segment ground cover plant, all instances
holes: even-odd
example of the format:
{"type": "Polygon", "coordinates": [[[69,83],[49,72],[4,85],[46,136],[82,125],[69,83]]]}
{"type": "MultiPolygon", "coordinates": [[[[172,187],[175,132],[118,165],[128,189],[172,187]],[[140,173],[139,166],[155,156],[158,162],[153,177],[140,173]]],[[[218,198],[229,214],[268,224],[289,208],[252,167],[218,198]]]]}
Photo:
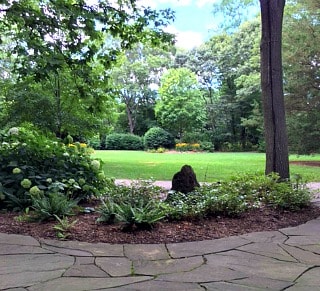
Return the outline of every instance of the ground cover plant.
{"type": "MultiPolygon", "coordinates": [[[[197,179],[202,182],[213,182],[230,180],[231,177],[240,173],[257,174],[263,174],[265,166],[265,154],[252,152],[226,153],[216,152],[212,153],[204,152],[184,152],[166,151],[162,153],[154,153],[143,151],[95,151],[92,157],[98,158],[104,161],[104,170],[107,177],[115,177],[118,179],[140,179],[171,180],[174,174],[185,164],[191,165],[197,175],[197,179]]],[[[320,165],[320,154],[313,155],[290,155],[291,164],[290,169],[292,176],[298,174],[308,181],[320,181],[320,167],[313,166],[309,164],[311,162],[318,163],[315,165],[320,165]],[[305,160],[308,164],[304,165],[305,160]]]]}

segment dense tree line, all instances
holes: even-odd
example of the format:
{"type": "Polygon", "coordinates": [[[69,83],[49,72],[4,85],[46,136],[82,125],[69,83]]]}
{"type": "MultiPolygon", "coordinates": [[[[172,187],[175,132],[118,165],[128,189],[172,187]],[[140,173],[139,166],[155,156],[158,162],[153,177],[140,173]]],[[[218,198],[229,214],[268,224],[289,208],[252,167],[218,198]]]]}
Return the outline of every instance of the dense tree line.
{"type": "MultiPolygon", "coordinates": [[[[15,125],[25,122],[31,122],[42,128],[62,136],[68,134],[87,141],[94,136],[103,136],[111,132],[127,132],[143,136],[151,127],[160,126],[182,141],[210,141],[214,143],[216,150],[265,150],[260,78],[260,54],[261,22],[259,17],[237,23],[223,29],[200,47],[187,51],[170,46],[170,36],[162,33],[161,29],[172,17],[169,11],[158,12],[140,10],[136,5],[130,6],[129,1],[119,1],[119,7],[88,7],[83,3],[78,7],[73,7],[70,1],[57,1],[56,7],[47,7],[60,13],[51,20],[51,13],[42,15],[40,1],[26,1],[16,1],[11,5],[2,3],[1,10],[7,13],[0,26],[1,31],[6,32],[1,35],[1,111],[0,120],[2,127],[15,125]],[[141,19],[159,19],[147,27],[141,19]],[[32,30],[32,19],[44,29],[32,30]],[[69,5],[73,12],[67,14],[62,2],[69,5]],[[19,10],[21,2],[29,8],[28,12],[19,10]],[[108,22],[100,15],[107,11],[110,16],[108,22]],[[28,18],[30,22],[25,23],[25,12],[35,16],[28,18]],[[104,29],[94,26],[98,18],[104,29]],[[129,5],[132,10],[120,9],[122,5],[129,5]],[[54,23],[54,30],[47,25],[50,20],[54,23]],[[67,40],[71,38],[75,41],[66,46],[67,40]],[[89,15],[86,22],[82,22],[84,16],[89,15]],[[11,24],[18,19],[17,27],[11,24]],[[51,38],[43,37],[49,33],[51,38]],[[90,35],[90,40],[85,35],[90,35]]],[[[320,40],[319,5],[317,0],[287,0],[283,25],[283,47],[284,91],[290,152],[309,153],[319,151],[320,137],[319,129],[320,105],[319,45],[320,40]]]]}

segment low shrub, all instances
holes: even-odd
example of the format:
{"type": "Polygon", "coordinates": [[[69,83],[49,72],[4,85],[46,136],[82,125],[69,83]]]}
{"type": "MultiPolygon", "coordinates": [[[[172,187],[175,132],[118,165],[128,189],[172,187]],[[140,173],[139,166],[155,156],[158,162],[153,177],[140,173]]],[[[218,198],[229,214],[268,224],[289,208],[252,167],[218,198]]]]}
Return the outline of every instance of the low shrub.
{"type": "Polygon", "coordinates": [[[164,153],[168,150],[164,149],[166,148],[160,147],[156,149],[149,149],[148,152],[151,153],[164,153]]]}
{"type": "Polygon", "coordinates": [[[88,141],[88,145],[92,148],[96,150],[102,149],[101,148],[101,141],[99,136],[97,136],[99,135],[95,136],[89,139],[88,141]]]}
{"type": "Polygon", "coordinates": [[[210,152],[214,152],[214,144],[212,142],[208,141],[202,141],[204,142],[200,142],[200,149],[203,151],[210,152]]]}
{"type": "Polygon", "coordinates": [[[141,181],[129,187],[122,186],[116,187],[104,198],[103,202],[98,211],[100,214],[98,221],[111,223],[116,222],[120,222],[124,223],[124,229],[129,230],[136,228],[146,228],[150,229],[157,221],[165,219],[172,220],[180,220],[199,219],[211,216],[238,216],[242,213],[251,209],[265,207],[274,207],[283,210],[296,210],[308,206],[311,198],[308,190],[302,182],[285,182],[279,183],[279,176],[274,174],[267,176],[262,174],[250,175],[245,174],[233,177],[230,181],[226,182],[209,183],[197,188],[192,192],[185,194],[179,192],[169,191],[168,195],[164,201],[161,199],[163,196],[162,189],[152,185],[150,181],[141,181]]]}
{"type": "Polygon", "coordinates": [[[109,223],[120,222],[124,224],[123,229],[126,230],[131,230],[135,228],[142,229],[151,229],[155,223],[165,217],[164,209],[161,206],[160,198],[162,194],[162,188],[152,185],[151,181],[138,181],[129,187],[123,186],[119,186],[110,191],[107,196],[102,199],[102,203],[98,210],[100,216],[97,221],[109,223]]]}
{"type": "Polygon", "coordinates": [[[51,192],[59,192],[64,194],[69,199],[76,199],[79,201],[105,193],[108,188],[112,186],[113,181],[106,179],[102,170],[102,162],[98,160],[92,160],[90,157],[90,152],[84,144],[77,143],[64,145],[60,140],[53,137],[48,137],[35,129],[27,129],[22,127],[10,129],[9,132],[3,133],[0,138],[0,207],[12,209],[23,209],[32,205],[32,201],[31,196],[33,192],[39,190],[44,196],[48,196],[51,192]]]}
{"type": "Polygon", "coordinates": [[[66,196],[61,193],[51,193],[46,196],[40,196],[32,195],[32,208],[34,211],[34,219],[41,221],[47,220],[51,218],[62,218],[66,216],[74,215],[74,209],[78,203],[74,200],[69,200],[66,196]]]}
{"type": "Polygon", "coordinates": [[[187,194],[177,193],[171,193],[165,201],[169,219],[201,218],[201,217],[221,215],[234,216],[253,208],[258,208],[264,206],[269,206],[284,210],[298,210],[309,205],[311,198],[310,193],[304,183],[286,182],[279,183],[279,176],[274,174],[269,176],[259,175],[241,175],[234,177],[230,182],[215,183],[204,185],[192,192],[187,194]]]}
{"type": "Polygon", "coordinates": [[[106,137],[106,149],[109,150],[140,150],[144,149],[143,139],[140,137],[136,135],[130,134],[122,134],[114,133],[116,134],[111,134],[106,137]]]}
{"type": "Polygon", "coordinates": [[[145,148],[150,149],[157,149],[162,147],[163,148],[169,149],[174,148],[175,144],[175,142],[174,138],[170,133],[163,129],[158,127],[153,127],[146,132],[144,136],[144,142],[145,148]]]}
{"type": "Polygon", "coordinates": [[[188,144],[190,143],[178,143],[175,145],[175,149],[178,151],[200,151],[200,144],[198,143],[188,144]]]}

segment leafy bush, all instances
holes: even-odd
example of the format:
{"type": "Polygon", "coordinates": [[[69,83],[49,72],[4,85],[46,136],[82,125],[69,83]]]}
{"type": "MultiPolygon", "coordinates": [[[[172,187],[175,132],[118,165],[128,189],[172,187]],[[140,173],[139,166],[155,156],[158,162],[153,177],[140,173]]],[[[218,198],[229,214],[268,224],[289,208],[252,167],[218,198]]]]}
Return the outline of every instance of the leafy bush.
{"type": "Polygon", "coordinates": [[[206,141],[202,141],[204,142],[200,142],[200,149],[203,151],[210,152],[214,152],[214,146],[212,142],[206,141]]]}
{"type": "Polygon", "coordinates": [[[55,215],[55,217],[58,221],[58,223],[57,224],[53,226],[53,228],[56,232],[56,234],[58,238],[63,240],[67,239],[70,235],[70,231],[73,226],[77,223],[77,220],[72,220],[74,221],[70,222],[68,217],[65,217],[61,218],[55,215]]]}
{"type": "Polygon", "coordinates": [[[135,226],[139,229],[151,229],[154,224],[165,217],[163,210],[160,205],[151,200],[145,204],[143,200],[139,200],[140,203],[136,205],[132,205],[127,203],[121,204],[115,204],[116,212],[115,216],[118,221],[125,223],[123,230],[132,230],[135,226]]]}
{"type": "Polygon", "coordinates": [[[73,215],[75,211],[73,211],[77,204],[77,202],[73,200],[69,200],[66,196],[60,193],[51,193],[47,196],[32,196],[32,207],[34,210],[34,214],[36,219],[42,221],[47,220],[54,217],[63,218],[63,217],[73,215]]]}
{"type": "Polygon", "coordinates": [[[101,149],[101,144],[100,137],[97,135],[93,137],[88,140],[88,145],[94,149],[97,150],[101,149]]]}
{"type": "Polygon", "coordinates": [[[208,133],[192,132],[185,132],[182,137],[181,142],[186,143],[191,143],[189,144],[195,143],[199,143],[210,140],[210,136],[208,133]]]}
{"type": "Polygon", "coordinates": [[[144,147],[142,138],[136,135],[130,134],[119,134],[115,133],[117,134],[111,134],[106,137],[106,149],[111,150],[142,150],[144,147]]]}
{"type": "Polygon", "coordinates": [[[98,210],[100,216],[97,221],[102,222],[112,223],[116,221],[124,223],[124,230],[131,230],[135,227],[139,229],[150,229],[158,221],[165,217],[164,211],[161,205],[160,198],[162,194],[162,188],[152,185],[151,181],[138,181],[129,187],[123,186],[114,187],[113,191],[109,191],[108,196],[104,198],[102,203],[98,210]]]}
{"type": "Polygon", "coordinates": [[[116,205],[112,199],[104,198],[106,199],[101,199],[101,204],[97,211],[99,214],[100,215],[98,219],[97,220],[98,223],[115,223],[116,213],[115,205],[116,205]]]}
{"type": "Polygon", "coordinates": [[[310,194],[304,184],[299,180],[292,182],[279,183],[279,176],[275,174],[267,176],[260,174],[245,174],[233,177],[230,181],[225,182],[209,183],[202,186],[187,194],[171,191],[168,194],[167,198],[163,201],[163,190],[159,187],[152,185],[152,181],[139,181],[129,187],[123,186],[114,187],[106,197],[102,197],[103,201],[98,210],[99,215],[98,222],[105,222],[110,223],[119,222],[124,223],[124,230],[131,230],[135,228],[150,229],[157,221],[165,219],[173,220],[196,219],[219,215],[230,216],[237,216],[250,209],[264,207],[275,207],[281,209],[296,210],[306,206],[310,203],[310,194]]]}
{"type": "Polygon", "coordinates": [[[259,175],[240,175],[227,182],[219,183],[215,183],[204,185],[192,192],[187,194],[177,193],[170,194],[165,202],[169,218],[174,219],[196,218],[215,215],[225,215],[232,216],[237,215],[252,208],[258,208],[264,205],[287,210],[297,210],[309,205],[311,197],[310,193],[303,183],[298,182],[296,183],[285,182],[279,183],[279,176],[274,174],[269,176],[259,175]]]}
{"type": "Polygon", "coordinates": [[[191,143],[193,144],[185,143],[178,143],[175,145],[175,149],[178,151],[199,151],[200,149],[200,144],[198,143],[191,143]]]}
{"type": "Polygon", "coordinates": [[[160,147],[156,149],[149,149],[148,152],[151,153],[164,153],[168,150],[164,149],[166,148],[160,147]]]}
{"type": "Polygon", "coordinates": [[[59,192],[64,194],[70,199],[82,200],[94,195],[99,195],[104,193],[108,188],[112,186],[112,181],[106,179],[102,170],[102,163],[98,160],[92,160],[86,146],[79,143],[65,145],[60,140],[53,137],[48,137],[34,129],[18,128],[11,128],[8,133],[3,133],[0,137],[0,187],[1,207],[13,209],[23,209],[32,205],[31,193],[35,186],[46,196],[53,192],[59,192]]]}
{"type": "Polygon", "coordinates": [[[157,149],[161,147],[169,149],[174,148],[175,144],[175,142],[174,138],[170,133],[163,129],[158,127],[153,127],[146,132],[144,136],[144,144],[147,149],[157,149]]]}

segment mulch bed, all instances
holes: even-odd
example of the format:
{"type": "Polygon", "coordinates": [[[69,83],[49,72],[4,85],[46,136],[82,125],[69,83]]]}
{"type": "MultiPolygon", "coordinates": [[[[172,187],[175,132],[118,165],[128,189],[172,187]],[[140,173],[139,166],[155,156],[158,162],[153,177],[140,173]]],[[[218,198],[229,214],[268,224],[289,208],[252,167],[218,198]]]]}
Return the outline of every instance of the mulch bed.
{"type": "MultiPolygon", "coordinates": [[[[234,218],[226,217],[213,217],[205,219],[193,221],[165,222],[160,222],[150,231],[143,231],[123,232],[120,225],[97,224],[96,221],[98,214],[94,213],[88,214],[82,214],[72,218],[78,220],[71,231],[68,240],[74,240],[87,242],[123,243],[170,243],[214,239],[253,232],[277,230],[281,228],[302,224],[310,220],[320,217],[320,208],[313,205],[298,212],[279,211],[272,208],[266,207],[259,209],[255,209],[234,218]]],[[[20,222],[15,219],[18,213],[2,213],[0,216],[0,232],[5,233],[29,235],[35,238],[57,239],[53,226],[58,222],[52,221],[44,223],[26,222],[20,222]]]]}

